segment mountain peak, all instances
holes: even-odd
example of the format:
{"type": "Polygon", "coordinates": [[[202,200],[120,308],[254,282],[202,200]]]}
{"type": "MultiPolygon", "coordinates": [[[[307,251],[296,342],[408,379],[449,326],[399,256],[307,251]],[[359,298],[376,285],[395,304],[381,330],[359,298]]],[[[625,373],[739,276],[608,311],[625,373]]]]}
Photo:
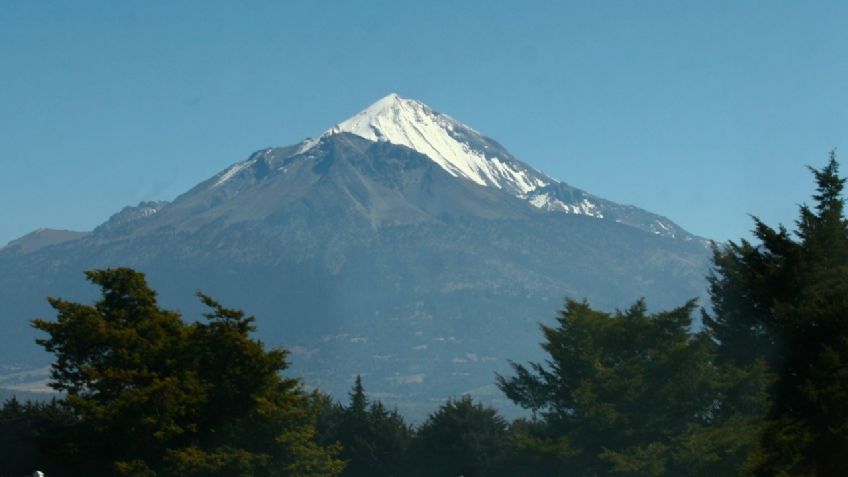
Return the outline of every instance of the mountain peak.
{"type": "Polygon", "coordinates": [[[404,140],[395,133],[401,132],[407,133],[409,128],[428,119],[434,119],[438,116],[447,117],[435,112],[420,101],[404,98],[396,93],[390,93],[367,107],[358,113],[335,125],[325,132],[324,135],[336,134],[342,132],[352,133],[373,141],[385,141],[409,146],[404,140]]]}
{"type": "Polygon", "coordinates": [[[389,93],[376,101],[374,104],[383,103],[397,103],[405,101],[413,101],[408,99],[407,99],[396,93],[389,93]]]}
{"type": "MultiPolygon", "coordinates": [[[[247,159],[220,172],[204,187],[216,188],[236,177],[248,177],[251,184],[258,177],[266,177],[271,167],[284,172],[288,169],[278,161],[272,166],[269,158],[311,161],[322,155],[313,149],[319,144],[326,144],[347,135],[357,136],[362,144],[385,143],[396,145],[402,148],[376,148],[382,150],[392,150],[395,156],[412,157],[403,153],[403,148],[408,148],[426,157],[459,181],[470,181],[478,186],[499,190],[526,201],[532,206],[549,212],[582,215],[603,220],[610,220],[654,234],[687,240],[696,238],[667,219],[631,206],[623,206],[597,197],[548,176],[514,157],[498,143],[447,115],[436,111],[420,101],[389,93],[356,114],[333,126],[316,138],[310,138],[296,145],[284,148],[259,151],[247,159]]],[[[381,157],[380,160],[391,160],[397,157],[381,157]]]]}
{"type": "Polygon", "coordinates": [[[395,93],[390,93],[354,115],[330,128],[318,138],[305,141],[299,152],[305,152],[313,147],[321,138],[340,133],[350,133],[378,143],[383,141],[408,147],[428,157],[453,176],[471,180],[479,185],[504,189],[515,195],[521,196],[551,182],[550,178],[515,159],[500,145],[449,116],[435,111],[420,101],[401,97],[395,93]]]}
{"type": "Polygon", "coordinates": [[[423,104],[418,101],[404,98],[396,93],[390,93],[376,101],[355,115],[333,127],[336,127],[355,119],[373,118],[377,116],[382,116],[389,115],[401,108],[407,104],[414,103],[423,104]]]}

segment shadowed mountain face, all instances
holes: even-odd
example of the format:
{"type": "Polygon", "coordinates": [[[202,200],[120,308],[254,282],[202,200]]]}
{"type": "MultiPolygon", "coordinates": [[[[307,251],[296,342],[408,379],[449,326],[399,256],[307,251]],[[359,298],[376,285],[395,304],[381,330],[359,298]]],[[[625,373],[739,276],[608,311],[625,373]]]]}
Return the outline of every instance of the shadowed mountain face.
{"type": "MultiPolygon", "coordinates": [[[[261,150],[170,202],[150,202],[124,209],[91,233],[27,248],[26,236],[0,252],[0,362],[42,364],[50,359],[36,348],[27,318],[52,316],[43,298],[47,295],[88,301],[97,295],[80,273],[83,269],[129,266],[145,272],[164,306],[181,310],[189,318],[199,318],[201,310],[192,293],[199,288],[225,304],[256,315],[260,337],[268,344],[292,349],[293,373],[304,377],[306,383],[343,397],[356,373],[363,374],[368,391],[413,417],[423,417],[442,398],[467,392],[499,405],[503,401],[492,385],[495,371],[505,371],[508,358],[520,361],[538,358],[539,322],[551,322],[564,297],[586,298],[599,308],[625,307],[641,296],[654,308],[672,307],[702,294],[709,248],[668,220],[635,208],[612,203],[551,179],[500,152],[477,155],[498,160],[488,177],[485,164],[461,163],[453,169],[410,147],[386,139],[389,133],[369,138],[342,122],[319,138],[290,147],[261,150]],[[497,185],[497,180],[517,177],[517,183],[497,185]],[[477,171],[482,183],[462,171],[477,171]]],[[[497,144],[438,116],[431,123],[448,125],[467,151],[494,148],[497,144]]],[[[450,147],[441,149],[442,160],[457,160],[450,147]]]]}

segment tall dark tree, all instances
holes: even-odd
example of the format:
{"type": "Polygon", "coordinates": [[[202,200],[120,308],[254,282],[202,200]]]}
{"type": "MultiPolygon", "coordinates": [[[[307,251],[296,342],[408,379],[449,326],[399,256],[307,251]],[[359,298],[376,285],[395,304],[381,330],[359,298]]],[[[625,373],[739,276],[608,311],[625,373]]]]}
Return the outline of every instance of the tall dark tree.
{"type": "Polygon", "coordinates": [[[319,414],[319,429],[320,442],[328,444],[338,442],[342,447],[341,457],[346,460],[346,467],[342,475],[346,477],[363,477],[367,476],[384,477],[406,475],[407,467],[407,452],[411,439],[411,429],[396,410],[389,410],[378,400],[373,402],[368,398],[360,376],[357,376],[353,387],[349,394],[348,406],[333,403],[327,396],[318,395],[314,398],[322,411],[319,414]]]}
{"type": "Polygon", "coordinates": [[[761,401],[765,382],[759,368],[747,370],[714,364],[715,345],[709,335],[689,333],[694,302],[667,312],[648,314],[644,303],[640,301],[625,311],[612,314],[594,310],[588,304],[569,300],[559,315],[557,327],[542,326],[545,341],[542,346],[550,357],[544,364],[532,363],[528,367],[514,364],[514,377],[498,377],[498,385],[510,399],[535,413],[539,421],[516,428],[517,449],[525,454],[523,461],[531,463],[535,475],[731,475],[737,472],[755,436],[755,424],[741,408],[747,406],[756,408],[761,401]],[[742,383],[758,383],[749,402],[727,399],[742,383]]]}
{"type": "Polygon", "coordinates": [[[751,362],[759,354],[765,355],[776,378],[772,394],[772,403],[761,445],[752,457],[751,470],[756,475],[844,475],[848,466],[848,316],[848,226],[844,214],[843,188],[846,180],[839,176],[835,156],[832,152],[828,164],[820,170],[811,168],[817,185],[814,207],[802,206],[794,235],[782,227],[774,229],[755,219],[756,245],[743,241],[731,244],[715,252],[715,270],[710,282],[714,312],[705,316],[705,324],[721,344],[721,357],[737,362],[751,362]]]}
{"type": "Polygon", "coordinates": [[[335,453],[314,443],[313,411],[297,380],[281,377],[280,373],[288,367],[284,350],[265,351],[262,344],[248,336],[253,330],[253,318],[224,307],[205,295],[198,295],[211,309],[206,323],[186,324],[177,313],[161,309],[143,274],[126,268],[85,272],[89,280],[101,287],[103,297],[92,306],[50,298],[51,305],[58,311],[58,321],[34,320],[34,326],[49,334],[38,342],[55,355],[51,386],[67,394],[64,403],[78,421],[65,438],[74,445],[54,455],[63,462],[64,475],[103,476],[107,475],[160,476],[177,475],[314,476],[337,475],[343,464],[332,457],[335,453]]]}

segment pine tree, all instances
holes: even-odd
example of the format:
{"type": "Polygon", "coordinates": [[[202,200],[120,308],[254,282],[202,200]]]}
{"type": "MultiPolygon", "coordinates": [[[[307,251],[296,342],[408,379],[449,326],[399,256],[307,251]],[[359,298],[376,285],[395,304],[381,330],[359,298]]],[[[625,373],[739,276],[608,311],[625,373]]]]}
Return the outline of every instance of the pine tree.
{"type": "Polygon", "coordinates": [[[397,411],[387,409],[379,400],[371,402],[366,395],[361,376],[357,376],[353,387],[349,394],[349,402],[347,406],[333,405],[326,399],[317,398],[322,405],[325,415],[318,417],[323,427],[319,429],[322,443],[339,442],[342,448],[341,457],[348,463],[342,476],[349,477],[371,476],[378,477],[396,476],[405,474],[407,451],[411,438],[411,430],[397,411]]]}
{"type": "Polygon", "coordinates": [[[534,412],[539,420],[519,427],[516,437],[520,466],[533,469],[534,475],[731,475],[736,472],[752,443],[755,426],[742,410],[746,406],[757,407],[765,382],[755,368],[748,370],[714,364],[715,345],[709,335],[689,333],[695,301],[668,312],[650,314],[641,300],[625,311],[612,314],[594,310],[588,304],[569,300],[559,315],[556,327],[542,326],[545,341],[542,346],[549,356],[545,364],[513,365],[515,377],[498,376],[498,385],[512,401],[534,412]],[[745,383],[758,383],[751,403],[728,398],[745,383]]]}
{"type": "Polygon", "coordinates": [[[285,350],[264,350],[261,343],[249,337],[255,320],[239,310],[227,309],[203,294],[198,295],[211,310],[205,323],[186,324],[177,313],[161,309],[142,274],[128,268],[88,271],[85,275],[102,289],[102,298],[92,306],[51,298],[50,303],[58,311],[58,321],[34,320],[33,325],[49,335],[37,342],[57,356],[51,371],[53,388],[67,393],[64,403],[78,421],[63,437],[75,445],[57,451],[54,456],[62,461],[65,475],[200,476],[326,476],[339,474],[343,463],[334,459],[334,450],[318,446],[314,440],[314,412],[296,380],[279,376],[287,367],[285,350]]]}
{"type": "Polygon", "coordinates": [[[428,476],[449,476],[482,477],[495,474],[497,462],[506,451],[508,444],[507,423],[494,409],[475,402],[468,395],[458,399],[450,399],[445,403],[424,422],[418,430],[414,447],[415,475],[428,476]]]}
{"type": "Polygon", "coordinates": [[[766,357],[776,379],[772,392],[772,402],[761,444],[752,457],[751,472],[756,475],[843,475],[848,467],[848,319],[848,224],[844,216],[843,188],[846,180],[839,176],[836,157],[832,152],[828,164],[820,170],[811,169],[817,185],[814,207],[801,206],[795,237],[782,227],[775,230],[756,219],[755,237],[761,242],[756,246],[744,241],[739,245],[732,243],[715,253],[715,271],[711,279],[714,312],[705,316],[705,324],[721,344],[720,351],[724,359],[748,363],[760,354],[766,357]]]}
{"type": "Polygon", "coordinates": [[[361,375],[356,375],[354,386],[349,395],[350,403],[347,409],[348,413],[356,419],[364,421],[367,411],[369,402],[364,390],[364,387],[362,383],[361,375]]]}

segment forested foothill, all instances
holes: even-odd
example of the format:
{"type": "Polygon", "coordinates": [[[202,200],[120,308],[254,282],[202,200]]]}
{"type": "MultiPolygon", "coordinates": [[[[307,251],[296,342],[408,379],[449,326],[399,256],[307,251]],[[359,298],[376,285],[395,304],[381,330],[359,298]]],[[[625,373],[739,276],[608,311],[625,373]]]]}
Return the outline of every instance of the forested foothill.
{"type": "Polygon", "coordinates": [[[50,476],[468,476],[848,476],[848,223],[844,214],[843,179],[833,153],[825,167],[812,170],[816,185],[812,206],[802,205],[795,229],[773,228],[755,218],[755,242],[743,240],[716,247],[709,282],[710,304],[684,303],[672,310],[650,314],[644,301],[611,313],[595,309],[587,302],[568,299],[553,326],[541,326],[544,362],[514,363],[511,374],[492,377],[506,397],[527,410],[527,417],[508,422],[495,410],[465,396],[447,400],[423,422],[411,426],[398,412],[369,397],[362,379],[357,376],[346,402],[337,402],[319,391],[307,391],[299,380],[287,375],[287,351],[267,348],[253,337],[254,318],[198,293],[208,310],[204,320],[193,321],[160,307],[143,274],[127,268],[88,271],[85,276],[102,290],[101,299],[90,305],[50,298],[57,319],[32,321],[45,335],[37,342],[55,356],[51,384],[63,397],[45,404],[9,399],[0,410],[0,476],[28,475],[37,468],[50,476]]]}

